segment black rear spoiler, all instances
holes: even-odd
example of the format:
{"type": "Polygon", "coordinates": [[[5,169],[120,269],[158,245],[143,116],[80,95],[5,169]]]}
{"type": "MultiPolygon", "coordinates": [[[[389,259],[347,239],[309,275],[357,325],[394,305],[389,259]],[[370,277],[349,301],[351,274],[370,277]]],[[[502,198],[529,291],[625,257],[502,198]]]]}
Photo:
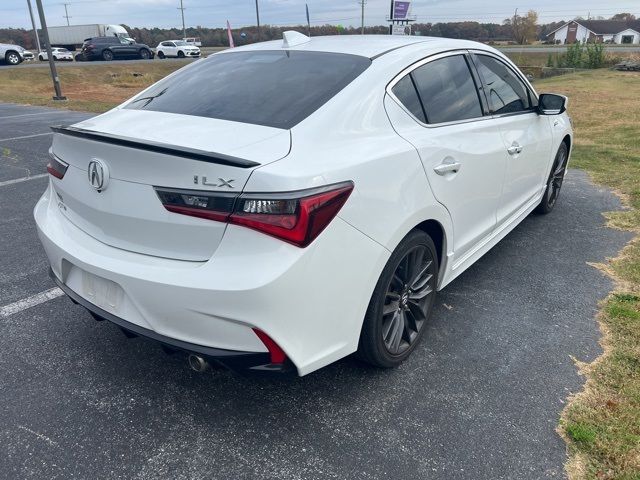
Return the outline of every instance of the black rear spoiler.
{"type": "Polygon", "coordinates": [[[152,141],[135,139],[127,137],[98,132],[70,126],[52,126],[51,129],[56,133],[132,148],[164,154],[177,156],[189,159],[211,163],[231,166],[243,168],[251,168],[261,165],[259,163],[245,159],[207,151],[161,143],[152,141]]]}

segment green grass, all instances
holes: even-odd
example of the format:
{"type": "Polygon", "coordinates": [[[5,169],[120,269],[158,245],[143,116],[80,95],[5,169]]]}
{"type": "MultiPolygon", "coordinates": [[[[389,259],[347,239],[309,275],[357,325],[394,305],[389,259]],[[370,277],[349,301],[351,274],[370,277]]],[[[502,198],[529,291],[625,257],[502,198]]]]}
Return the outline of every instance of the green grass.
{"type": "MultiPolygon", "coordinates": [[[[602,266],[603,270],[611,274],[617,282],[616,291],[603,302],[599,317],[604,335],[602,342],[604,353],[595,363],[581,367],[587,379],[584,391],[575,396],[564,411],[559,428],[569,446],[570,458],[567,468],[570,477],[576,479],[611,479],[640,480],[640,242],[634,241],[627,246],[619,257],[602,266]]],[[[587,170],[596,182],[610,187],[621,195],[628,209],[607,214],[609,226],[640,232],[640,74],[636,73],[596,70],[538,81],[535,86],[539,92],[554,92],[566,94],[570,97],[569,112],[575,124],[575,148],[572,158],[572,166],[587,170]]]]}

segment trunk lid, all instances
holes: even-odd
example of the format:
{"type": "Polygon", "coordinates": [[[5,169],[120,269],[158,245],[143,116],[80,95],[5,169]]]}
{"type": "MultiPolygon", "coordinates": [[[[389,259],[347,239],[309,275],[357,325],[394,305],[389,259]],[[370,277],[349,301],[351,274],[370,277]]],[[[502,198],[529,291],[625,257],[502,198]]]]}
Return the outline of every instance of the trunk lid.
{"type": "Polygon", "coordinates": [[[180,215],[165,210],[153,187],[240,193],[254,169],[284,157],[290,151],[290,135],[288,130],[228,121],[169,113],[131,110],[114,110],[103,115],[79,123],[67,129],[57,130],[53,140],[52,153],[69,166],[63,180],[54,182],[56,192],[64,206],[61,211],[75,225],[98,240],[112,246],[139,253],[182,260],[205,261],[214,253],[225,231],[226,223],[180,215]],[[91,161],[100,163],[106,183],[100,191],[92,185],[88,174],[91,161]]]}

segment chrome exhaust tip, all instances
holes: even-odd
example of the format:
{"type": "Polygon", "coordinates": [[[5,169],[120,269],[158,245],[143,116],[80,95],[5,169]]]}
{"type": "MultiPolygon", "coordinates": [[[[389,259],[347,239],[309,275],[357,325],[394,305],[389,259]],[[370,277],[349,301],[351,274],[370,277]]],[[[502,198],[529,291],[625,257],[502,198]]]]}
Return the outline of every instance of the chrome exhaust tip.
{"type": "Polygon", "coordinates": [[[205,371],[209,368],[209,363],[203,358],[199,356],[194,354],[190,354],[188,358],[188,362],[191,369],[197,372],[201,373],[205,371]]]}

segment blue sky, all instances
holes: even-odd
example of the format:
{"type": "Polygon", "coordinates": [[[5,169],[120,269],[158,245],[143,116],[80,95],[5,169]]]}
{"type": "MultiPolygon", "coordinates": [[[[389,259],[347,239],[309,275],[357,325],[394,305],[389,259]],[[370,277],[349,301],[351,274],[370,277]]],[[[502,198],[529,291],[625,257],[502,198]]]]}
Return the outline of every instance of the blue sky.
{"type": "MultiPolygon", "coordinates": [[[[605,2],[598,0],[532,0],[528,3],[523,3],[495,0],[413,0],[412,13],[422,22],[460,21],[469,20],[501,22],[506,17],[512,15],[516,7],[522,12],[533,9],[539,12],[541,22],[572,18],[579,15],[586,18],[588,14],[607,17],[622,11],[634,13],[640,18],[640,2],[636,0],[620,0],[605,2]]],[[[181,23],[178,7],[181,0],[43,0],[48,23],[52,26],[65,24],[63,3],[67,2],[71,24],[100,23],[112,23],[138,26],[179,27],[181,23]]],[[[183,0],[185,8],[185,23],[189,26],[223,27],[228,18],[233,27],[255,24],[255,0],[183,0]]],[[[312,24],[340,24],[346,26],[360,24],[360,8],[357,0],[308,0],[312,24]]],[[[261,24],[286,25],[305,23],[304,0],[259,0],[261,24]]],[[[25,0],[0,0],[0,27],[30,27],[30,22],[25,0]]],[[[367,25],[384,24],[389,11],[389,0],[367,0],[365,11],[365,21],[367,25]]],[[[35,0],[31,1],[35,9],[35,0]]]]}

